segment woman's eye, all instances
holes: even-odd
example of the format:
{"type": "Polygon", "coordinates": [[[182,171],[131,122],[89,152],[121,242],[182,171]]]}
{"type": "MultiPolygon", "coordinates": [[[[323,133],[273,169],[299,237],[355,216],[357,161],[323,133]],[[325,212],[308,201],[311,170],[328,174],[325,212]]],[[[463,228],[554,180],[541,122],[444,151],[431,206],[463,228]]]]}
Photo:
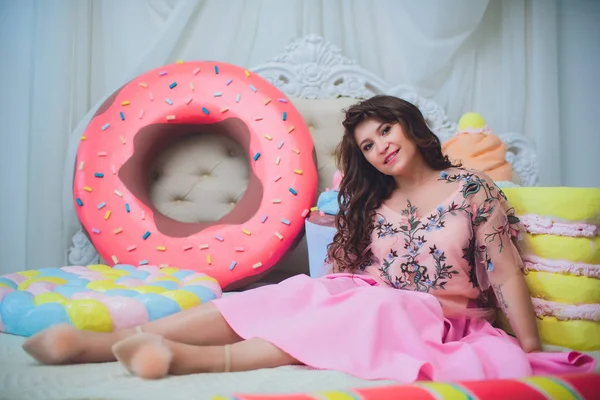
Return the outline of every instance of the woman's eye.
{"type": "Polygon", "coordinates": [[[367,151],[372,147],[372,143],[368,143],[370,144],[366,144],[363,148],[363,151],[367,151]]]}
{"type": "Polygon", "coordinates": [[[390,130],[391,129],[390,126],[386,126],[382,131],[382,135],[383,135],[387,134],[390,130]]]}

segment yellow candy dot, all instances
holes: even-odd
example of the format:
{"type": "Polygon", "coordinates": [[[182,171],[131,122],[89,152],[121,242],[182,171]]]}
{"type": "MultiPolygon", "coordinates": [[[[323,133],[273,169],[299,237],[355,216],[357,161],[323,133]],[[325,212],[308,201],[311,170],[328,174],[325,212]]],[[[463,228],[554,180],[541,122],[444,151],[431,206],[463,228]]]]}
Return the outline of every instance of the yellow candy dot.
{"type": "Polygon", "coordinates": [[[151,286],[147,285],[149,286],[141,286],[129,288],[143,294],[150,293],[160,294],[168,290],[164,288],[159,286],[151,286]]]}
{"type": "Polygon", "coordinates": [[[27,278],[32,278],[40,274],[40,271],[34,270],[30,270],[26,271],[21,271],[17,273],[19,274],[26,277],[27,278]]]}
{"type": "Polygon", "coordinates": [[[99,301],[94,299],[82,299],[80,300],[73,300],[69,301],[65,304],[65,308],[74,326],[81,330],[86,330],[102,332],[111,332],[113,329],[111,317],[105,305],[99,301]]]}
{"type": "Polygon", "coordinates": [[[103,292],[107,290],[116,289],[125,289],[128,287],[121,285],[115,284],[114,281],[110,280],[101,280],[97,281],[93,281],[87,284],[85,288],[96,291],[103,292]]]}
{"type": "Polygon", "coordinates": [[[182,310],[202,304],[200,300],[194,293],[188,291],[182,290],[171,290],[162,293],[162,295],[171,299],[178,303],[182,310]]]}
{"type": "Polygon", "coordinates": [[[482,128],[486,125],[485,121],[481,115],[477,113],[473,112],[469,112],[464,114],[460,119],[458,125],[458,130],[462,130],[470,128],[474,129],[478,129],[482,128]]]}
{"type": "Polygon", "coordinates": [[[170,275],[179,271],[180,269],[172,267],[165,267],[167,268],[163,268],[159,271],[162,273],[168,274],[170,275]]]}
{"type": "Polygon", "coordinates": [[[124,275],[117,274],[110,272],[100,272],[101,275],[105,278],[113,281],[117,279],[122,277],[124,275]]]}
{"type": "Polygon", "coordinates": [[[218,284],[218,281],[214,278],[207,276],[205,277],[199,277],[191,279],[185,283],[187,284],[185,285],[190,285],[195,282],[206,281],[211,281],[218,284]]]}
{"type": "Polygon", "coordinates": [[[47,292],[38,295],[34,297],[34,304],[37,306],[48,303],[57,303],[64,304],[69,301],[68,300],[67,298],[62,295],[58,293],[51,292],[47,292]]]}
{"type": "Polygon", "coordinates": [[[108,271],[99,271],[100,273],[105,274],[110,274],[114,275],[121,276],[129,275],[129,272],[124,270],[112,269],[112,268],[108,271]]]}
{"type": "Polygon", "coordinates": [[[66,279],[55,277],[47,276],[45,277],[33,278],[25,280],[19,284],[18,289],[24,291],[28,289],[31,284],[38,282],[46,282],[55,283],[59,285],[61,285],[67,283],[66,279]]]}
{"type": "Polygon", "coordinates": [[[96,265],[91,265],[87,266],[87,269],[94,271],[101,272],[113,271],[113,269],[107,265],[101,264],[94,264],[96,265]]]}

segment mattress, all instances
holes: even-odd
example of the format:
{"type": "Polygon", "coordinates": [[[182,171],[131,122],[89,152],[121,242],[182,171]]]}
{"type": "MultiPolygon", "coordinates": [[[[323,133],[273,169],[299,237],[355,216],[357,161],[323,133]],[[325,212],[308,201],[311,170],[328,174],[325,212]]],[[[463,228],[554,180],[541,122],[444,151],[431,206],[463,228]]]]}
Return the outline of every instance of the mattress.
{"type": "Polygon", "coordinates": [[[43,366],[38,364],[21,349],[21,345],[26,338],[2,333],[0,337],[0,399],[22,400],[121,399],[163,400],[168,399],[211,399],[217,395],[231,395],[235,393],[287,393],[310,392],[335,389],[342,390],[354,387],[369,387],[386,385],[396,383],[392,381],[366,381],[335,371],[321,371],[306,367],[292,366],[246,372],[211,374],[201,374],[173,377],[155,381],[146,381],[130,375],[119,363],[109,363],[63,366],[43,366]]]}
{"type": "MultiPolygon", "coordinates": [[[[211,399],[216,395],[230,396],[237,393],[252,394],[272,394],[301,393],[328,390],[345,390],[357,387],[370,387],[394,384],[394,381],[368,381],[359,379],[340,372],[316,370],[308,367],[291,366],[245,372],[213,374],[201,374],[173,377],[155,381],[146,381],[130,375],[117,362],[109,363],[63,366],[40,366],[21,349],[21,345],[26,338],[2,333],[0,337],[0,399],[20,400],[115,399],[143,399],[147,400],[160,399],[211,399]]],[[[600,352],[589,353],[600,362],[600,352]]]]}

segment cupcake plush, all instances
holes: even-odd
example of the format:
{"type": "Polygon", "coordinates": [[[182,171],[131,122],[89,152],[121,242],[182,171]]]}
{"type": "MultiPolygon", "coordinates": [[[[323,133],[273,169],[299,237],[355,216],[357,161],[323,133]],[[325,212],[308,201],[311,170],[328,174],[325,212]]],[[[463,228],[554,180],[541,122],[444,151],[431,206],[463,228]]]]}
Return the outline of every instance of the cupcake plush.
{"type": "Polygon", "coordinates": [[[500,138],[493,133],[491,129],[487,126],[482,116],[473,112],[465,114],[460,118],[457,131],[452,138],[445,142],[442,146],[443,153],[448,156],[451,161],[456,162],[461,162],[463,167],[482,171],[495,181],[499,182],[512,180],[512,167],[506,160],[507,147],[500,138]]]}

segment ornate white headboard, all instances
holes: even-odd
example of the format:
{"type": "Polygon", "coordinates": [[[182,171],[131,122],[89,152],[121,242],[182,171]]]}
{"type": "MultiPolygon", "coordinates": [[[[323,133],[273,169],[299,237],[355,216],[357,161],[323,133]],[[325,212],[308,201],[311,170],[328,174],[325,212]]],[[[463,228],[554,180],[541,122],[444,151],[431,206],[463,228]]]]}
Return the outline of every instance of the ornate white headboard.
{"type": "MultiPolygon", "coordinates": [[[[449,120],[443,108],[431,100],[418,95],[414,88],[404,85],[391,86],[378,77],[361,67],[355,62],[343,56],[340,49],[316,35],[309,35],[294,41],[286,46],[284,53],[261,65],[251,69],[271,82],[287,95],[308,99],[323,99],[341,97],[349,97],[359,99],[368,98],[377,94],[388,94],[402,98],[416,105],[424,115],[430,127],[442,142],[449,139],[456,132],[457,124],[449,120]]],[[[519,133],[496,133],[507,146],[508,150],[506,158],[520,178],[520,185],[525,186],[534,186],[538,184],[538,169],[534,146],[528,138],[519,133]]]]}
{"type": "MultiPolygon", "coordinates": [[[[301,99],[336,99],[342,97],[350,99],[359,99],[368,98],[376,94],[390,94],[404,99],[416,105],[423,113],[431,129],[443,141],[448,139],[456,132],[457,125],[448,119],[444,110],[433,101],[418,95],[413,88],[406,86],[390,86],[373,74],[362,68],[353,61],[343,56],[340,49],[327,42],[319,36],[310,35],[294,41],[286,47],[284,53],[263,64],[250,69],[269,81],[292,98],[301,99]]],[[[520,178],[522,186],[532,186],[537,184],[538,180],[536,157],[531,144],[524,135],[513,133],[499,133],[498,136],[507,144],[508,150],[507,158],[520,178]]],[[[69,252],[69,262],[73,265],[87,265],[99,262],[99,256],[84,232],[80,228],[73,237],[73,245],[69,252]]],[[[301,261],[302,265],[307,265],[307,261],[301,261]]]]}

